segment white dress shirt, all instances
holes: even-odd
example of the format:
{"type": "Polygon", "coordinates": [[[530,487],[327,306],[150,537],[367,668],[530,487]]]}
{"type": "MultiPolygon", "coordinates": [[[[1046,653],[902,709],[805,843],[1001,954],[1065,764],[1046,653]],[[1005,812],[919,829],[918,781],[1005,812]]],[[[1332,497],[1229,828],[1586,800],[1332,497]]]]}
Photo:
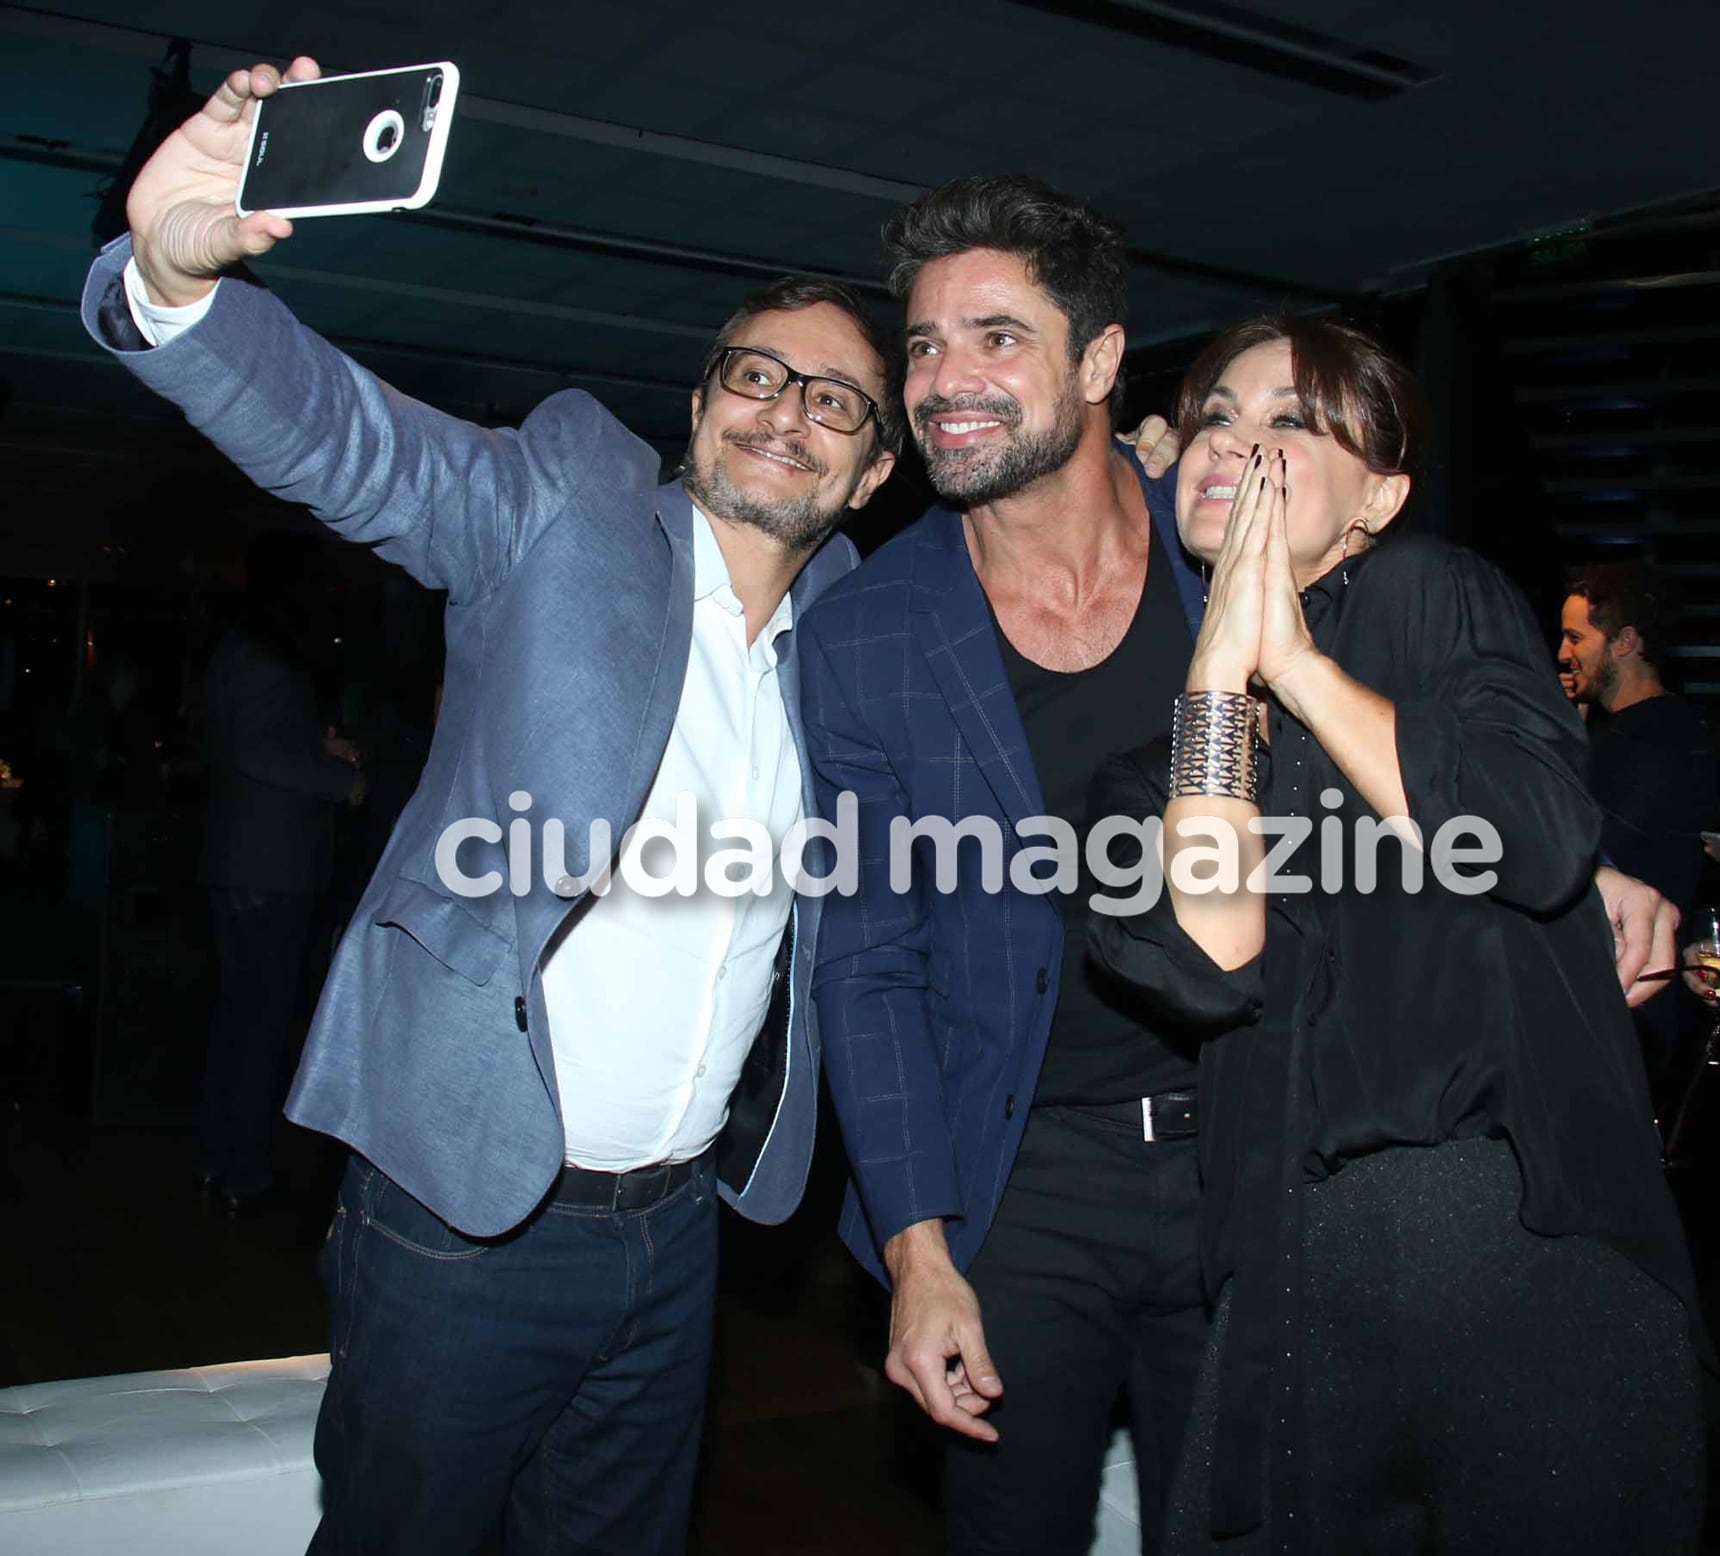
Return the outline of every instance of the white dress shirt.
{"type": "MultiPolygon", "coordinates": [[[[787,594],[753,643],[711,523],[695,506],[693,627],[688,666],[670,738],[640,818],[674,822],[679,796],[691,795],[697,804],[699,886],[692,895],[641,896],[629,888],[619,868],[606,895],[579,906],[546,951],[541,970],[569,1163],[610,1172],[696,1157],[711,1144],[727,1119],[728,1101],[768,1008],[775,957],[793,896],[778,867],[782,838],[802,817],[801,770],[779,688],[775,642],[794,620],[787,594]],[[774,842],[769,894],[722,895],[704,889],[704,863],[712,851],[739,845],[709,839],[712,821],[744,820],[762,824],[774,842]]],[[[150,303],[132,261],[124,272],[130,311],[144,337],[158,347],[205,316],[214,295],[178,309],[150,303]]],[[[669,873],[659,856],[667,844],[647,842],[642,855],[653,876],[669,873]]]]}
{"type": "MultiPolygon", "coordinates": [[[[712,1142],[726,1120],[728,1101],[768,1007],[775,956],[792,904],[792,892],[773,863],[769,895],[722,896],[703,887],[703,864],[712,851],[738,845],[708,838],[712,821],[745,819],[764,825],[779,861],[782,837],[802,816],[801,769],[780,692],[775,640],[793,624],[789,596],[749,646],[745,616],[708,519],[694,507],[694,631],[676,720],[640,819],[673,820],[679,795],[695,797],[699,827],[699,887],[692,896],[641,897],[628,888],[619,869],[608,894],[574,919],[546,953],[542,974],[570,1163],[612,1171],[696,1156],[712,1142]]],[[[663,844],[647,844],[644,858],[655,876],[668,874],[663,844]]]]}

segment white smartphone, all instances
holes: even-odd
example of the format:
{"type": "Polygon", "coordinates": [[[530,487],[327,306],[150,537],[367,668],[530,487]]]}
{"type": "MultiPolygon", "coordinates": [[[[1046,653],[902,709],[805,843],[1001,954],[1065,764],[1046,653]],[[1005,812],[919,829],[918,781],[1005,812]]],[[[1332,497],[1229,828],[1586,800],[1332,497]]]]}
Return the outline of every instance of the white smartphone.
{"type": "Polygon", "coordinates": [[[444,62],[286,83],[258,104],[236,204],[240,216],[266,210],[291,218],[416,209],[429,203],[437,189],[459,86],[458,68],[444,62]]]}

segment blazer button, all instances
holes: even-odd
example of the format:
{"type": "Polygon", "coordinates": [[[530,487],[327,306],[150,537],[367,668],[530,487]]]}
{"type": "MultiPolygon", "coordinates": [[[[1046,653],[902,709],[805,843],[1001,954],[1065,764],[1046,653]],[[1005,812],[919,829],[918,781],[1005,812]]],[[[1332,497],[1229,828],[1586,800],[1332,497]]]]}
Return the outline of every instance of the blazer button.
{"type": "Polygon", "coordinates": [[[1014,1094],[1007,1095],[1004,1111],[1004,1116],[1006,1121],[1013,1119],[1016,1108],[1016,1100],[1014,1094]]]}
{"type": "Polygon", "coordinates": [[[1049,983],[1048,968],[1042,967],[1037,970],[1036,981],[1036,988],[1038,993],[1042,995],[1048,991],[1049,983]]]}
{"type": "Polygon", "coordinates": [[[522,1033],[527,1031],[528,1027],[527,1010],[526,1002],[523,996],[518,996],[514,1002],[514,1015],[517,1027],[522,1033]]]}

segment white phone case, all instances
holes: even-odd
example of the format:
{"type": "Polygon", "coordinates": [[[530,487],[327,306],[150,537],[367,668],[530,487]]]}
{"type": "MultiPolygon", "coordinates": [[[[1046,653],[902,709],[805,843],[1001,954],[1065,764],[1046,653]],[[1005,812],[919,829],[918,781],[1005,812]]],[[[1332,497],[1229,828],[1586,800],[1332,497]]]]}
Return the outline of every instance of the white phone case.
{"type": "Polygon", "coordinates": [[[263,209],[291,218],[417,209],[429,203],[437,189],[459,86],[459,69],[447,61],[286,84],[257,106],[236,206],[241,217],[263,209]]]}

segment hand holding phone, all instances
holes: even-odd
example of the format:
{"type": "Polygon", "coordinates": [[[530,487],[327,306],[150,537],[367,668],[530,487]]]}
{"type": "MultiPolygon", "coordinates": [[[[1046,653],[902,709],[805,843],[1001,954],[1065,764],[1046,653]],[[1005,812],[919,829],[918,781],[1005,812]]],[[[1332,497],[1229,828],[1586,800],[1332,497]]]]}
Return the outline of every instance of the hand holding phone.
{"type": "Polygon", "coordinates": [[[414,209],[430,202],[438,182],[459,83],[457,67],[444,62],[286,83],[257,105],[236,209],[241,218],[263,209],[288,218],[414,209]]]}
{"type": "Polygon", "coordinates": [[[314,60],[300,56],[282,73],[271,65],[233,71],[203,108],[164,141],[140,172],[128,195],[127,212],[138,269],[153,300],[171,307],[192,303],[208,293],[220,273],[239,260],[262,254],[293,231],[291,221],[267,210],[240,217],[234,203],[247,159],[252,119],[259,104],[286,83],[318,79],[320,71],[314,60]]]}

